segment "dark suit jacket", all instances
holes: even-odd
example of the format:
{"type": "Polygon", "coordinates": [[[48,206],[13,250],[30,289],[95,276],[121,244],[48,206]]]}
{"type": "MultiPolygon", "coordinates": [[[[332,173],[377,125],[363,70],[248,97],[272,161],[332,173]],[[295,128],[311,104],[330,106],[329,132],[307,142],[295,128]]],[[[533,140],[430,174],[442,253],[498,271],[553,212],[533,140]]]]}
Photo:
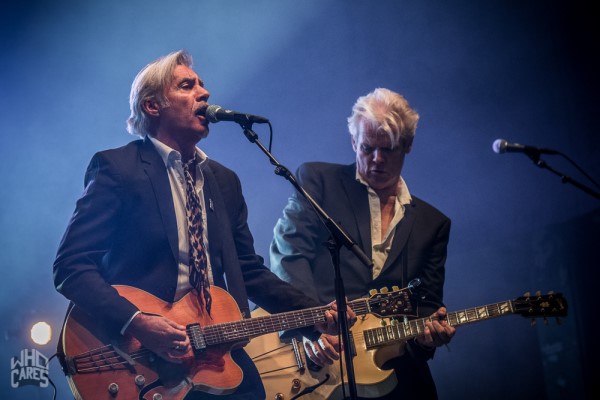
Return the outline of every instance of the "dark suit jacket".
{"type": "MultiPolygon", "coordinates": [[[[426,202],[412,196],[413,201],[405,210],[405,216],[397,226],[390,253],[380,274],[376,279],[372,279],[372,271],[359,261],[357,257],[346,248],[342,248],[340,254],[342,275],[347,297],[351,300],[368,294],[369,289],[378,289],[395,285],[405,287],[413,278],[420,278],[418,311],[420,316],[428,316],[442,305],[445,264],[451,222],[447,217],[426,202]]],[[[329,233],[302,196],[293,194],[275,228],[273,241],[271,245],[271,269],[278,275],[324,305],[335,298],[334,275],[330,253],[324,243],[329,238],[329,233]]],[[[315,162],[301,165],[297,173],[298,182],[315,200],[358,244],[367,255],[371,257],[371,235],[368,193],[365,186],[356,181],[356,164],[345,166],[335,164],[315,162]]]]}
{"type": "MultiPolygon", "coordinates": [[[[120,330],[137,309],[133,304],[118,295],[111,284],[124,284],[138,287],[166,301],[174,300],[178,270],[178,244],[176,220],[169,180],[164,163],[149,139],[132,142],[120,148],[99,152],[92,159],[85,175],[85,188],[61,242],[54,265],[54,279],[57,290],[80,307],[120,330]]],[[[207,208],[208,240],[215,284],[227,289],[237,301],[242,311],[248,313],[246,290],[251,300],[273,313],[311,307],[319,304],[281,281],[264,266],[263,259],[255,253],[252,236],[247,226],[247,210],[237,175],[217,162],[209,159],[204,170],[205,182],[204,192],[207,208]]]]}

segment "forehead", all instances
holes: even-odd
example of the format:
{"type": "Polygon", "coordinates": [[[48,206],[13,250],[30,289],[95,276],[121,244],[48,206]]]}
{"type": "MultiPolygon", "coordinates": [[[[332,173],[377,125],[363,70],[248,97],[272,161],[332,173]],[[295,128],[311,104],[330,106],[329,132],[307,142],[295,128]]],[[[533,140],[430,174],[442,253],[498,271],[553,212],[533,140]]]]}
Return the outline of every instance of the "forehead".
{"type": "Polygon", "coordinates": [[[357,144],[360,145],[364,144],[373,147],[392,147],[392,142],[389,135],[383,131],[377,131],[377,129],[373,127],[368,124],[360,124],[358,131],[357,140],[357,144]]]}
{"type": "Polygon", "coordinates": [[[178,81],[184,79],[189,79],[200,80],[199,76],[190,68],[184,65],[177,65],[174,70],[173,73],[173,79],[174,81],[178,81]]]}

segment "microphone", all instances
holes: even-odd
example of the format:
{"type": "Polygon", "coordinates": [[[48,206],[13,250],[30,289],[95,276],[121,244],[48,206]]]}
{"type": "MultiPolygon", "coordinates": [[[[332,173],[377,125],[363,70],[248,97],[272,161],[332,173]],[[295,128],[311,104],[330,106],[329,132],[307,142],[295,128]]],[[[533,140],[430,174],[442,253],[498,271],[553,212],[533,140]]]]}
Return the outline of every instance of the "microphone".
{"type": "Polygon", "coordinates": [[[206,110],[205,115],[209,122],[214,123],[222,121],[232,121],[240,124],[249,123],[267,123],[270,121],[268,119],[261,116],[247,114],[225,109],[218,105],[209,105],[206,110]]]}
{"type": "Polygon", "coordinates": [[[534,146],[523,145],[518,143],[510,143],[503,139],[496,139],[493,143],[492,147],[494,152],[498,154],[507,153],[507,152],[524,153],[531,156],[532,155],[536,156],[542,154],[559,154],[559,152],[555,150],[543,148],[539,148],[534,146]]]}

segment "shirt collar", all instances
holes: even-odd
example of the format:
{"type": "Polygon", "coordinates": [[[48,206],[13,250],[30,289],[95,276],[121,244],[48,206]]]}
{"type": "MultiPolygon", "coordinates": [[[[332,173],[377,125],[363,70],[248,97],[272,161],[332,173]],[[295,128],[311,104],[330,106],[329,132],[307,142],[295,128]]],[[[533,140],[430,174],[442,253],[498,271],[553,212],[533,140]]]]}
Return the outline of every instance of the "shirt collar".
{"type": "MultiPolygon", "coordinates": [[[[400,176],[398,181],[396,198],[399,203],[403,205],[411,204],[412,198],[405,182],[401,176],[400,176]]],[[[374,191],[362,177],[359,173],[357,168],[355,175],[357,181],[365,186],[370,190],[374,191]]]]}
{"type": "MultiPolygon", "coordinates": [[[[177,161],[181,161],[182,157],[179,151],[173,149],[169,146],[155,138],[148,136],[148,137],[154,145],[157,151],[163,160],[166,166],[177,161]]],[[[201,165],[209,158],[199,147],[195,147],[196,154],[199,160],[200,160],[199,165],[201,165]]]]}

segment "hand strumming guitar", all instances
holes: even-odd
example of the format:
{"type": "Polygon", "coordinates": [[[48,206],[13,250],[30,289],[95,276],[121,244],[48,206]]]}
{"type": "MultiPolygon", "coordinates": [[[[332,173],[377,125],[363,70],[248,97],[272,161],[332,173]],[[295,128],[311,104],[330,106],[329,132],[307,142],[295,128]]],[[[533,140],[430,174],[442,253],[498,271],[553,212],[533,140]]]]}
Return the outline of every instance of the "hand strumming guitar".
{"type": "Polygon", "coordinates": [[[181,358],[191,349],[185,326],[179,324],[163,316],[140,313],[134,317],[126,332],[141,342],[143,346],[167,361],[175,363],[182,363],[181,358]]]}

